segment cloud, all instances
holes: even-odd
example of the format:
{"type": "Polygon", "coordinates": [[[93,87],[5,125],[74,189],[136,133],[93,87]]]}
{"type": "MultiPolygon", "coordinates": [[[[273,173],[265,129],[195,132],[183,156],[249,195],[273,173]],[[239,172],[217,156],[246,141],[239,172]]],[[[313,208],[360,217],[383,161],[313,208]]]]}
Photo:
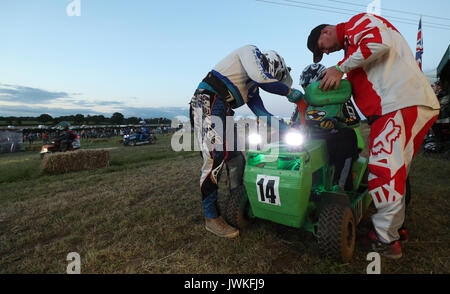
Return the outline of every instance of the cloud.
{"type": "Polygon", "coordinates": [[[112,103],[117,105],[119,107],[114,107],[114,111],[108,112],[96,111],[91,108],[64,108],[48,107],[21,105],[17,105],[13,106],[9,105],[0,105],[0,116],[34,116],[36,117],[44,113],[49,114],[54,117],[79,114],[88,115],[102,115],[109,117],[115,112],[120,112],[126,117],[154,118],[163,117],[171,119],[177,116],[182,116],[189,117],[189,112],[187,108],[177,107],[164,107],[160,108],[146,107],[136,108],[138,107],[121,107],[122,103],[112,103]]]}
{"type": "Polygon", "coordinates": [[[117,106],[124,105],[124,103],[119,101],[99,101],[95,102],[96,105],[103,106],[117,106]]]}
{"type": "Polygon", "coordinates": [[[68,98],[71,96],[66,92],[53,92],[41,89],[17,85],[13,85],[3,84],[0,83],[0,101],[10,101],[22,103],[32,104],[47,103],[54,100],[62,98],[68,98]]]}
{"type": "Polygon", "coordinates": [[[120,107],[121,111],[119,111],[127,117],[131,116],[145,118],[153,118],[164,117],[170,119],[172,119],[177,116],[184,116],[189,117],[189,109],[186,107],[162,107],[158,108],[152,107],[139,107],[141,108],[133,107],[120,107]]]}
{"type": "MultiPolygon", "coordinates": [[[[38,116],[44,113],[49,114],[54,117],[69,115],[74,115],[79,113],[85,115],[103,115],[109,117],[115,112],[120,112],[126,117],[154,118],[163,117],[172,119],[178,116],[189,117],[189,111],[187,105],[184,107],[137,107],[127,106],[123,101],[100,101],[93,99],[73,96],[82,95],[79,93],[55,92],[42,89],[16,85],[4,84],[0,83],[0,116],[38,116]],[[8,105],[1,102],[13,102],[17,105],[8,105]],[[61,106],[55,108],[56,103],[61,106]]],[[[137,100],[135,96],[128,99],[137,100]]]]}
{"type": "Polygon", "coordinates": [[[61,108],[43,107],[20,105],[21,106],[0,105],[0,116],[27,116],[36,117],[42,114],[49,114],[54,117],[70,115],[81,114],[87,115],[88,114],[92,115],[96,115],[105,114],[96,111],[83,109],[84,108],[75,108],[71,109],[61,108]]]}

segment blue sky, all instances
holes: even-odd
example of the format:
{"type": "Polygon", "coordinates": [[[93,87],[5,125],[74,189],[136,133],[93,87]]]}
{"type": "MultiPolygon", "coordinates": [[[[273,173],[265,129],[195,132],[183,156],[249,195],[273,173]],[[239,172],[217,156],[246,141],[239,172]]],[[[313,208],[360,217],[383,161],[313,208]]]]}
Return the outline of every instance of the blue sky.
{"type": "MultiPolygon", "coordinates": [[[[13,115],[38,115],[42,113],[57,115],[81,113],[85,115],[101,113],[107,115],[118,111],[130,116],[150,117],[160,115],[171,116],[186,113],[187,105],[197,85],[209,70],[232,50],[246,44],[253,44],[263,50],[270,49],[278,51],[292,69],[294,86],[298,87],[298,79],[302,69],[312,62],[311,52],[306,48],[306,40],[311,29],[322,23],[334,24],[346,21],[359,12],[363,12],[371,1],[361,0],[306,0],[300,1],[270,0],[266,2],[251,0],[188,0],[158,1],[80,0],[80,16],[67,16],[66,8],[73,0],[0,0],[0,33],[3,41],[0,47],[0,116],[13,115]],[[345,9],[338,12],[330,6],[345,9]]],[[[424,53],[423,58],[423,70],[428,73],[436,68],[450,42],[450,0],[434,0],[426,1],[412,0],[381,1],[381,15],[387,18],[401,32],[415,52],[419,16],[411,13],[423,14],[424,53]],[[439,23],[445,25],[446,29],[437,29],[439,23]]],[[[262,97],[268,110],[277,116],[288,117],[294,108],[284,97],[263,93],[262,97]]],[[[342,59],[343,51],[324,57],[322,63],[329,67],[342,59]]],[[[238,115],[251,114],[246,105],[237,110],[238,115]]]]}

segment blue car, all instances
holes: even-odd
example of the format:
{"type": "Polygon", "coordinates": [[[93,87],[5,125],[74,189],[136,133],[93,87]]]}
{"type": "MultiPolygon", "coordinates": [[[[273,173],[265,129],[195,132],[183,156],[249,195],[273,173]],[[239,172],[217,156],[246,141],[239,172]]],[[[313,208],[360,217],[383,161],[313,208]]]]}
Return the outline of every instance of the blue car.
{"type": "Polygon", "coordinates": [[[123,141],[125,146],[132,146],[148,144],[154,144],[156,141],[156,137],[151,133],[135,133],[128,135],[124,135],[124,137],[123,141]]]}

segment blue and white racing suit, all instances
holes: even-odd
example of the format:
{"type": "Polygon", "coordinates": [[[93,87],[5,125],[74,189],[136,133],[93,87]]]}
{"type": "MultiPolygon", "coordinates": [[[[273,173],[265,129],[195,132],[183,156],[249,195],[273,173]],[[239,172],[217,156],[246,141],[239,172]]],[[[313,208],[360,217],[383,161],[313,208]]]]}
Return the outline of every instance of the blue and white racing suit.
{"type": "MultiPolygon", "coordinates": [[[[292,81],[289,72],[279,81],[266,71],[265,58],[258,48],[251,45],[247,45],[235,50],[218,63],[199,85],[191,101],[191,120],[194,126],[203,159],[203,163],[200,184],[204,213],[206,218],[216,218],[219,214],[217,206],[217,196],[218,184],[224,163],[228,166],[230,178],[230,189],[236,188],[242,183],[245,160],[244,155],[233,146],[227,146],[226,133],[232,130],[226,129],[226,116],[234,116],[234,109],[246,104],[257,117],[265,116],[270,126],[270,119],[273,115],[266,110],[259,94],[259,88],[271,93],[284,96],[288,95],[292,81]],[[214,123],[212,117],[218,118],[222,121],[223,131],[220,135],[214,128],[214,123]],[[217,148],[218,144],[223,148],[217,148]]],[[[279,124],[283,127],[288,126],[279,124]]]]}

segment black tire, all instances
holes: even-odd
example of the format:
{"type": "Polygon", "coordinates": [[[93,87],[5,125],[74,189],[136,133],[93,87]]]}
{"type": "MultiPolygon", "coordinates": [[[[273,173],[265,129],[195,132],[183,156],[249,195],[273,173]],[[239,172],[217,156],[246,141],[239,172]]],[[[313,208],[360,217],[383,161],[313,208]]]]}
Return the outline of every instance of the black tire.
{"type": "Polygon", "coordinates": [[[318,243],[320,251],[324,256],[346,263],[351,260],[355,249],[356,229],[355,220],[351,208],[340,204],[330,203],[325,206],[321,212],[319,217],[318,234],[318,243]]]}
{"type": "Polygon", "coordinates": [[[230,196],[227,202],[226,201],[225,213],[224,217],[228,224],[234,227],[239,229],[243,229],[247,227],[249,221],[248,214],[250,205],[244,184],[233,190],[230,191],[230,196]]]}
{"type": "Polygon", "coordinates": [[[136,146],[136,140],[131,140],[129,143],[130,146],[132,147],[136,146]]]}

